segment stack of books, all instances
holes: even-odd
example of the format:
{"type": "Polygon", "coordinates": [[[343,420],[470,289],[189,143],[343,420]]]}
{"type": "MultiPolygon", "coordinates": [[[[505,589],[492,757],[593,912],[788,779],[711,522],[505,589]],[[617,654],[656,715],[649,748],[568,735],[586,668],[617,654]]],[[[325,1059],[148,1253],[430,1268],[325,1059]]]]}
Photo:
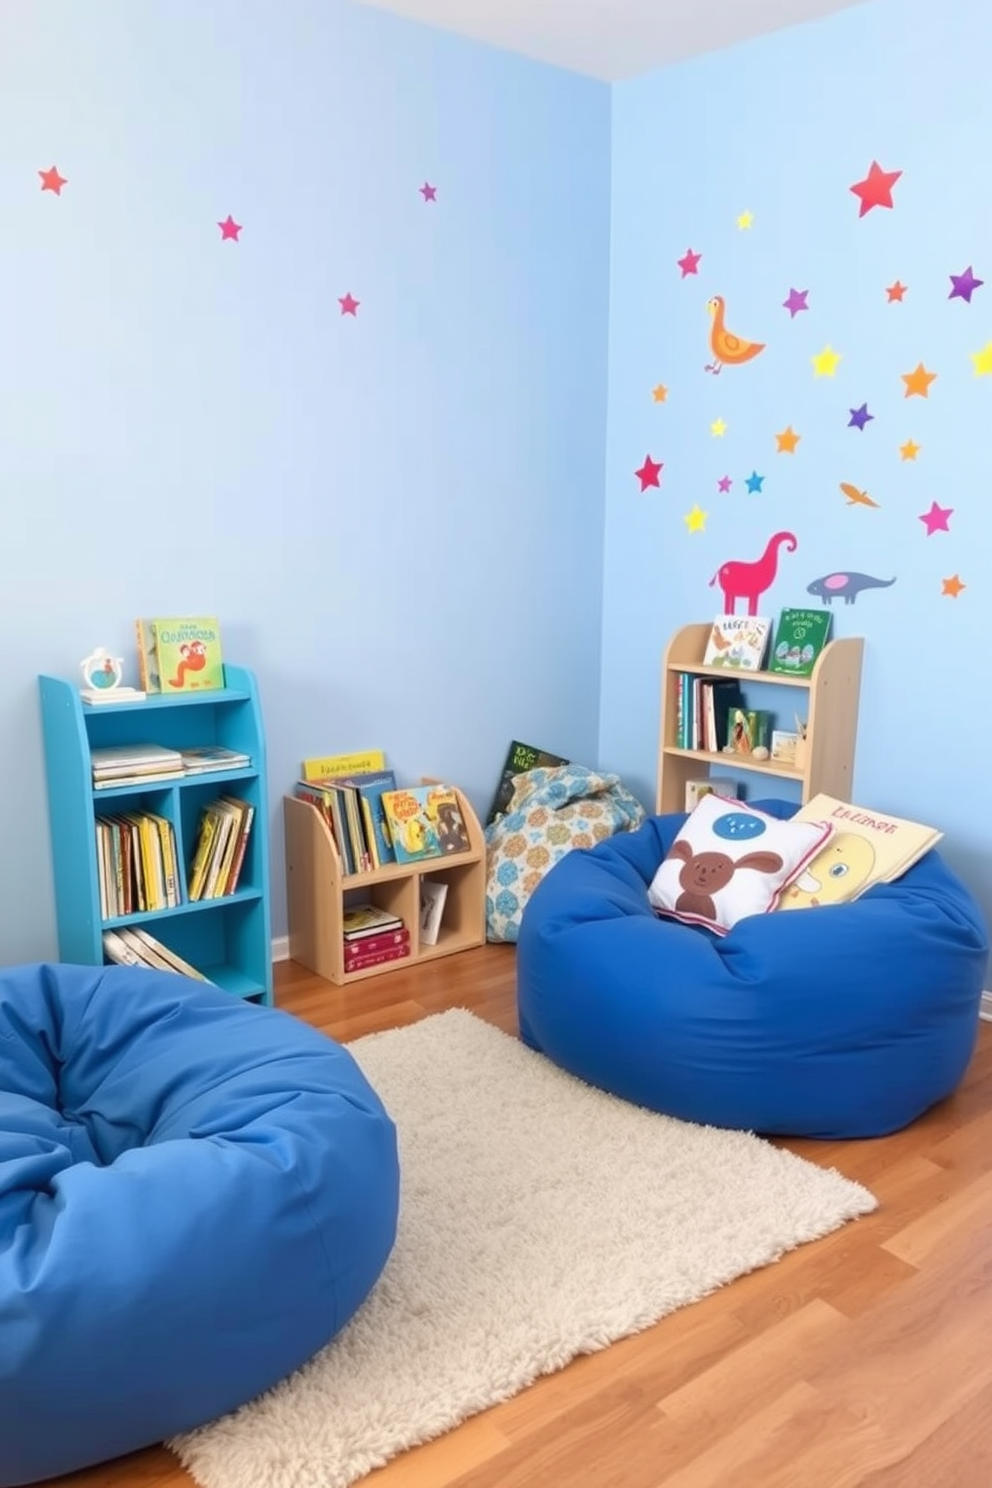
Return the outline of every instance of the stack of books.
{"type": "Polygon", "coordinates": [[[200,971],[145,930],[138,928],[123,928],[116,931],[104,931],[103,936],[104,950],[108,960],[116,964],[168,971],[210,984],[210,980],[200,971]]]}
{"type": "Polygon", "coordinates": [[[101,917],[106,920],[138,912],[148,912],[175,907],[180,903],[179,875],[174,828],[168,818],[146,811],[97,816],[95,822],[101,917]]]}
{"type": "Polygon", "coordinates": [[[187,888],[189,902],[226,897],[237,889],[254,815],[254,806],[248,801],[232,796],[222,796],[205,806],[201,812],[197,839],[194,847],[187,888]]]}
{"type": "Polygon", "coordinates": [[[370,902],[346,907],[343,915],[344,969],[346,973],[364,969],[407,957],[410,953],[410,931],[399,916],[370,902]]]}
{"type": "Polygon", "coordinates": [[[182,753],[178,750],[152,743],[139,743],[130,745],[118,745],[94,748],[90,753],[94,788],[99,789],[138,785],[146,785],[151,788],[162,782],[183,778],[185,772],[182,753]]]}
{"type": "Polygon", "coordinates": [[[218,770],[231,771],[250,767],[252,763],[251,756],[244,752],[218,745],[203,745],[180,750],[184,772],[188,775],[200,774],[218,770]]]}

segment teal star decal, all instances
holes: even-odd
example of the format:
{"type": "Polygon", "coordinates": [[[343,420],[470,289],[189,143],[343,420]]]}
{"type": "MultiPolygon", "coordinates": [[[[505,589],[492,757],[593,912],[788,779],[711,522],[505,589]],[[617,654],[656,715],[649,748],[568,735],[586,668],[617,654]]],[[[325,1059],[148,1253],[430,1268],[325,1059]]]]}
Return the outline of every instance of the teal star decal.
{"type": "Polygon", "coordinates": [[[746,488],[749,493],[761,493],[765,477],[753,471],[751,475],[746,480],[746,488]]]}

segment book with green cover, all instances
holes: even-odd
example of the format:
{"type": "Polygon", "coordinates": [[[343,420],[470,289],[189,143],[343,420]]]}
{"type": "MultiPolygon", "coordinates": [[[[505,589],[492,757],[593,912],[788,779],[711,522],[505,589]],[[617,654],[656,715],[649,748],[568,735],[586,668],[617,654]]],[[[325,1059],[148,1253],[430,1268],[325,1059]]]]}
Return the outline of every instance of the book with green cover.
{"type": "Polygon", "coordinates": [[[501,773],[498,785],[486,818],[486,827],[506,812],[513,795],[514,776],[539,767],[552,768],[571,763],[565,757],[514,740],[510,744],[501,773]]]}
{"type": "Polygon", "coordinates": [[[796,676],[809,676],[830,635],[832,615],[829,610],[816,610],[784,608],[779,617],[774,636],[768,670],[777,673],[796,676]]]}
{"type": "Polygon", "coordinates": [[[223,689],[225,685],[219,625],[216,618],[208,617],[154,618],[151,623],[158,666],[161,691],[166,694],[178,691],[195,691],[223,689]]]}

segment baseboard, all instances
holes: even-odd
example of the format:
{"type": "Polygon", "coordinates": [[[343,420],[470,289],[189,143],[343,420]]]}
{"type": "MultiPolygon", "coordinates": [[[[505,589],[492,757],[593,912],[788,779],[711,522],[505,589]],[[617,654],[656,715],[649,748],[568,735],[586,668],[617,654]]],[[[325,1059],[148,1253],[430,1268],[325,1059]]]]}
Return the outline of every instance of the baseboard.
{"type": "Polygon", "coordinates": [[[982,994],[980,1010],[980,1017],[985,1020],[992,1022],[992,991],[985,990],[982,994]]]}
{"type": "Polygon", "coordinates": [[[290,960],[289,936],[282,936],[273,939],[271,950],[272,959],[273,963],[290,960]]]}

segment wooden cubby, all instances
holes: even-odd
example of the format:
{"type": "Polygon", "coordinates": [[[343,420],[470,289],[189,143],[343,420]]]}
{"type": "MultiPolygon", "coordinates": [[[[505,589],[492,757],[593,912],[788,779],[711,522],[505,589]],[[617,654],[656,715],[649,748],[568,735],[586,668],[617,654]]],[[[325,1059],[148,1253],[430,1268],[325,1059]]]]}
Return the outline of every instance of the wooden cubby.
{"type": "Polygon", "coordinates": [[[370,872],[345,874],[333,837],[317,806],[293,796],[283,797],[290,957],[313,971],[339,985],[394,971],[485,943],[485,840],[479,820],[463,793],[455,791],[470,840],[470,851],[446,857],[434,857],[412,864],[390,864],[370,872]],[[369,901],[399,916],[410,932],[410,955],[350,972],[344,970],[342,915],[346,905],[369,901]],[[445,881],[448,886],[437,944],[422,945],[419,936],[419,884],[423,877],[445,881]]]}
{"type": "Polygon", "coordinates": [[[832,640],[825,645],[809,677],[796,677],[768,671],[733,671],[701,663],[712,621],[686,625],[675,633],[667,647],[662,668],[661,711],[657,777],[656,808],[657,813],[684,812],[686,782],[712,772],[711,767],[799,783],[802,804],[821,791],[848,800],[852,789],[864,639],[857,637],[832,640]],[[678,677],[680,673],[725,680],[731,675],[745,691],[756,686],[786,689],[788,712],[806,716],[805,758],[800,768],[773,761],[754,761],[750,756],[681,748],[677,745],[678,677]]]}

